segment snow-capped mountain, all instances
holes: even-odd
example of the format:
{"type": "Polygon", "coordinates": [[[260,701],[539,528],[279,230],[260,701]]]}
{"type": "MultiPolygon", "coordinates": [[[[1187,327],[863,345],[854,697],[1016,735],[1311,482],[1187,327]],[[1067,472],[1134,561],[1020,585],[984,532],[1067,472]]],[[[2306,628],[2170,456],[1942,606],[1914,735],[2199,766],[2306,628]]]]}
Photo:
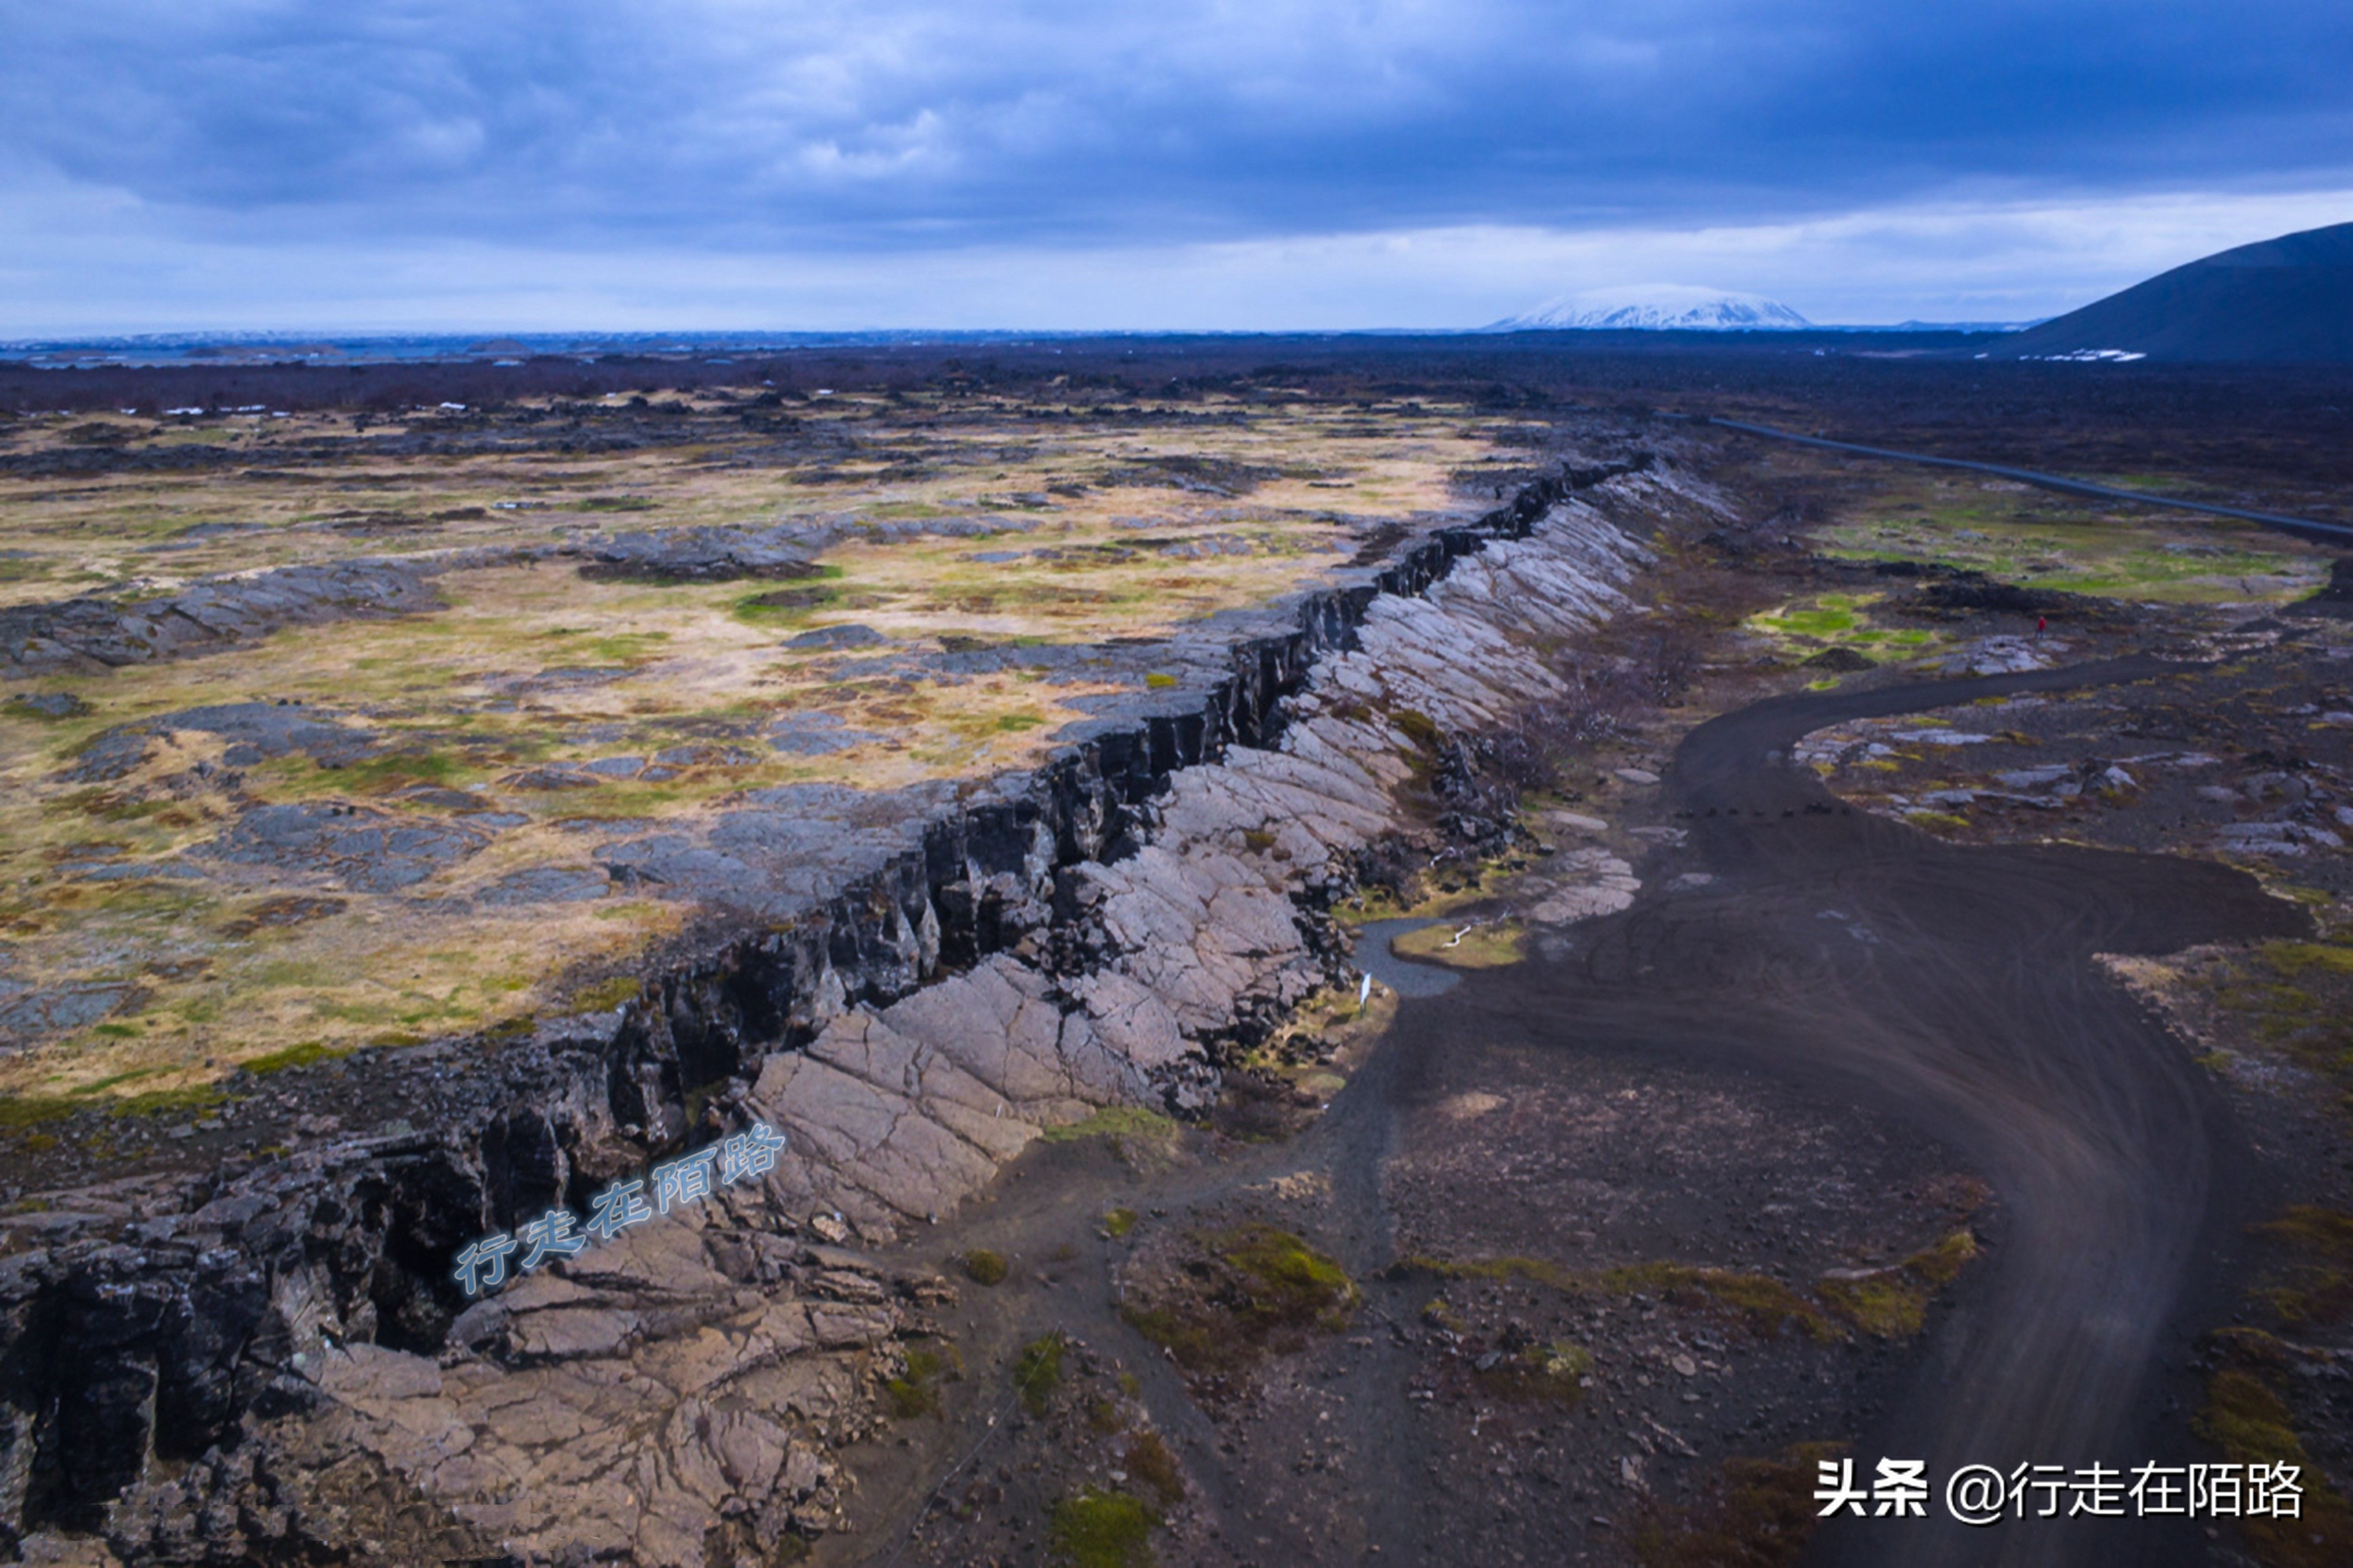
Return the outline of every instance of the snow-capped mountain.
{"type": "Polygon", "coordinates": [[[1587,291],[1558,297],[1529,311],[1494,323],[1496,331],[1551,329],[1618,330],[1798,330],[1813,326],[1807,319],[1783,303],[1758,296],[1696,287],[1661,284],[1587,291]]]}

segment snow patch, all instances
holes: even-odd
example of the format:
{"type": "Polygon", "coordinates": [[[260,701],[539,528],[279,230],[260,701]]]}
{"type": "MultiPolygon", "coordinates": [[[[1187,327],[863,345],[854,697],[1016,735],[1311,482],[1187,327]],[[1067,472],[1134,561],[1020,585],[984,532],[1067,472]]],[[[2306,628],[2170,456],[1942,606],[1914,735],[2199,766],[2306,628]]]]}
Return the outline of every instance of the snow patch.
{"type": "Polygon", "coordinates": [[[1656,284],[1579,292],[1556,297],[1526,312],[1497,321],[1492,330],[1569,329],[1590,330],[1801,330],[1813,324],[1788,305],[1758,296],[1683,285],[1656,284]]]}

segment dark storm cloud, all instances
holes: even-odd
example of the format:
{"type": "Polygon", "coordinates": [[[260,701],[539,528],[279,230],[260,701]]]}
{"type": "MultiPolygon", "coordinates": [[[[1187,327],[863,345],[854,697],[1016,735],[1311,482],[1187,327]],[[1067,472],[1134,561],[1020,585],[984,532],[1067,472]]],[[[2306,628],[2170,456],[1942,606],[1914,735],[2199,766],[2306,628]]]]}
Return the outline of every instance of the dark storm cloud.
{"type": "Polygon", "coordinates": [[[2330,3],[1887,5],[1886,0],[1699,0],[1646,5],[1203,3],[903,0],[656,4],[600,0],[245,0],[241,3],[0,0],[0,142],[18,165],[236,225],[512,240],[662,237],[704,244],[897,248],[937,243],[1205,238],[1487,222],[1559,226],[1790,218],[1955,189],[2103,193],[2320,183],[2353,166],[2353,6],[2330,3]]]}

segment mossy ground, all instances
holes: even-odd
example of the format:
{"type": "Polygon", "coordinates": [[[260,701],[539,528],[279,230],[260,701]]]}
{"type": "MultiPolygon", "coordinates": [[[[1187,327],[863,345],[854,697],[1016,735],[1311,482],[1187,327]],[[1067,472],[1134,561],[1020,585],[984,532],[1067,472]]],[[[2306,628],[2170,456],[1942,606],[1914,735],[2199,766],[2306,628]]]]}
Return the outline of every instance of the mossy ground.
{"type": "Polygon", "coordinates": [[[2197,950],[2164,963],[2121,966],[2127,980],[2180,1015],[2189,1027],[2223,1047],[2208,1054],[2213,1066],[2226,1073],[2240,1069],[2239,1055],[2247,1054],[2259,1079],[2263,1058],[2278,1058],[2324,1089],[2319,1103],[2346,1123],[2353,1125],[2353,903],[2283,881],[2274,889],[2312,908],[2319,931],[2316,940],[2280,941],[2197,950]]]}
{"type": "MultiPolygon", "coordinates": [[[[508,873],[548,867],[598,876],[582,821],[694,826],[749,789],[808,782],[881,788],[1030,765],[1108,685],[1020,669],[918,681],[846,672],[841,656],[781,646],[793,634],[855,621],[916,649],[1156,636],[1196,618],[1269,601],[1343,564],[1359,544],[1347,513],[1393,518],[1462,506],[1452,475],[1486,454],[1485,437],[1443,403],[1380,409],[1193,396],[1172,424],[1148,397],[1105,416],[1075,393],[1059,405],[923,389],[795,405],[793,453],[738,418],[751,390],[663,400],[692,434],[609,453],[565,451],[520,405],[503,413],[499,450],[403,448],[453,424],[436,413],[376,420],[360,440],[342,413],[176,422],[98,417],[126,453],[199,444],[244,457],[247,468],[103,468],[66,485],[0,475],[11,550],[0,605],[90,592],[153,597],[222,571],[596,538],[613,530],[805,521],[849,526],[814,579],[784,584],[585,581],[568,560],[451,570],[435,577],[438,613],[293,629],[205,658],[31,679],[25,691],[77,698],[85,710],[55,720],[14,704],[0,710],[0,931],[20,984],[109,984],[136,988],[116,1015],[0,1065],[0,1095],[65,1095],[138,1072],[182,1088],[315,1044],[332,1051],[467,1031],[611,1001],[579,994],[680,929],[680,909],[654,899],[497,907],[476,896],[508,873]],[[426,823],[452,814],[417,791],[461,791],[512,816],[491,847],[394,895],[343,889],[299,920],[256,921],[256,908],[307,889],[264,872],[95,881],[80,866],[168,866],[211,841],[256,804],[348,803],[426,823]],[[331,769],[301,753],[229,768],[218,738],[185,730],[162,736],[132,773],[90,784],[63,777],[79,751],[106,731],[192,708],[244,701],[297,702],[365,736],[367,755],[331,769]],[[539,793],[509,786],[516,773],[684,749],[696,757],[659,775],[539,793]],[[782,715],[822,713],[860,742],[816,755],[771,750],[761,731],[782,715]],[[994,537],[881,536],[864,526],[944,516],[996,527],[994,537]]],[[[90,418],[16,421],[14,452],[88,446],[90,418]]],[[[635,418],[617,396],[579,416],[635,418]]]]}
{"type": "Polygon", "coordinates": [[[1297,1350],[1313,1335],[1344,1331],[1360,1300],[1358,1289],[1337,1262],[1291,1233],[1254,1221],[1227,1230],[1194,1232],[1173,1255],[1174,1263],[1153,1273],[1121,1310],[1130,1323],[1194,1373],[1230,1372],[1263,1355],[1297,1350]]]}
{"type": "Polygon", "coordinates": [[[1633,1537],[1634,1558],[1641,1568],[1780,1568],[1797,1561],[1821,1521],[1813,1495],[1821,1462],[1837,1458],[1848,1449],[1844,1443],[1811,1442],[1792,1445],[1769,1457],[1741,1457],[1726,1460],[1699,1500],[1683,1508],[1651,1507],[1643,1510],[1633,1537]]]}
{"type": "Polygon", "coordinates": [[[1129,1493],[1087,1489],[1058,1503],[1052,1512],[1050,1540],[1056,1558],[1076,1568],[1141,1568],[1152,1561],[1148,1542],[1158,1517],[1149,1504],[1129,1493]]]}
{"type": "Polygon", "coordinates": [[[1521,962],[1525,957],[1526,931],[1518,922],[1506,921],[1452,927],[1443,922],[1406,933],[1393,940],[1391,951],[1404,956],[1424,959],[1463,969],[1482,969],[1505,966],[1521,962]]]}
{"type": "Polygon", "coordinates": [[[1973,1233],[1961,1229],[1887,1268],[1825,1277],[1805,1291],[1767,1274],[1660,1261],[1577,1270],[1540,1258],[1514,1257],[1458,1259],[1408,1257],[1392,1267],[1397,1274],[1424,1273],[1452,1279],[1520,1278],[1577,1297],[1656,1296],[1694,1309],[1708,1310],[1765,1339],[1795,1331],[1821,1344],[1845,1341],[1857,1331],[1879,1339],[1908,1338],[1923,1330],[1927,1306],[1936,1290],[1956,1279],[1978,1250],[1973,1233]]]}
{"type": "Polygon", "coordinates": [[[1070,1142],[1094,1137],[1154,1143],[1170,1142],[1182,1135],[1182,1125],[1168,1116],[1143,1106],[1118,1106],[1101,1109],[1080,1121],[1050,1127],[1040,1136],[1049,1142],[1070,1142]]]}
{"type": "Polygon", "coordinates": [[[884,1378],[883,1389],[886,1401],[893,1415],[903,1421],[940,1412],[939,1383],[961,1377],[962,1363],[952,1344],[942,1341],[907,1345],[902,1353],[903,1367],[897,1376],[884,1378]]]}
{"type": "Polygon", "coordinates": [[[1016,1359],[1011,1373],[1014,1389],[1032,1415],[1043,1415],[1055,1390],[1060,1386],[1067,1342],[1060,1333],[1050,1333],[1029,1342],[1016,1359]]]}
{"type": "Polygon", "coordinates": [[[1783,661],[1797,663],[1833,648],[1856,652],[1876,664],[1923,658],[1949,645],[1950,638],[1937,632],[1875,616],[1874,608],[1887,597],[1882,593],[1831,593],[1805,596],[1750,616],[1744,624],[1746,630],[1764,638],[1783,661]]]}
{"type": "Polygon", "coordinates": [[[964,1252],[957,1260],[967,1278],[985,1288],[992,1288],[1003,1282],[1009,1274],[1009,1264],[1003,1255],[991,1249],[976,1247],[964,1252]]]}
{"type": "Polygon", "coordinates": [[[1591,1353],[1579,1345],[1563,1341],[1526,1346],[1473,1374],[1482,1389],[1495,1397],[1512,1402],[1546,1402],[1572,1405],[1583,1396],[1586,1378],[1595,1365],[1591,1353]]]}
{"type": "Polygon", "coordinates": [[[1919,1332],[1925,1324],[1926,1310],[1936,1289],[1952,1281],[1978,1251],[1974,1234],[1963,1229],[1892,1268],[1842,1276],[1827,1277],[1816,1282],[1814,1292],[1834,1312],[1865,1334],[1883,1339],[1907,1338],[1919,1332]]]}
{"type": "Polygon", "coordinates": [[[2283,1390],[2309,1363],[2293,1348],[2258,1331],[2234,1331],[2216,1336],[2215,1366],[2207,1378],[2204,1403],[2192,1423],[2193,1430],[2232,1463],[2295,1466],[2300,1494],[2298,1516],[2291,1519],[2247,1518],[2238,1527],[2247,1548],[2263,1568],[2331,1568],[2345,1562],[2353,1544],[2353,1503],[2330,1485],[2327,1471],[2313,1463],[2283,1390]]]}
{"type": "MultiPolygon", "coordinates": [[[[2293,1202],[2251,1229],[2265,1254],[2245,1296],[2241,1324],[2211,1336],[2205,1398],[2192,1428],[2232,1463],[2296,1464],[2302,1471],[2302,1516],[2293,1521],[2246,1520],[2240,1526],[2246,1552],[2265,1568],[2314,1568],[2344,1561],[2353,1545],[2353,1502],[2328,1484],[2326,1468],[2315,1465],[2304,1435],[2342,1430],[2313,1374],[2342,1354],[2345,1326],[2353,1320],[2353,1215],[2328,1203],[2293,1202]]],[[[2273,942],[2197,951],[2162,964],[2134,964],[2126,976],[2191,1031],[2217,1043],[2200,1060],[2252,1094],[2265,1096],[2290,1083],[2301,1110],[2341,1130],[2353,1113],[2353,1037],[2345,1023],[2353,1002],[2353,945],[2339,901],[2306,897],[2318,916],[2319,940],[2273,942]]]]}
{"type": "Polygon", "coordinates": [[[2254,525],[2135,508],[2126,512],[2004,481],[1939,479],[1891,471],[1873,495],[1814,535],[1824,554],[1849,559],[1930,561],[2035,587],[2149,604],[2284,603],[2310,593],[2327,575],[2321,554],[2254,525]]]}
{"type": "MultiPolygon", "coordinates": [[[[854,395],[798,406],[795,438],[803,450],[835,453],[821,468],[772,449],[748,464],[712,461],[729,450],[769,444],[729,418],[746,393],[720,393],[688,400],[701,440],[664,440],[614,453],[566,453],[534,438],[529,401],[511,405],[501,416],[519,427],[521,450],[404,452],[403,438],[440,427],[434,415],[377,422],[358,440],[341,413],[207,420],[194,427],[150,420],[119,420],[126,455],[200,444],[266,463],[269,483],[258,485],[235,467],[197,470],[113,466],[62,484],[40,475],[0,477],[14,551],[0,575],[0,605],[86,591],[155,591],[197,576],[268,566],[563,538],[586,531],[715,525],[854,513],[874,522],[935,517],[1146,519],[1176,530],[1264,528],[1283,538],[1296,515],[1376,509],[1389,515],[1443,509],[1453,500],[1450,472],[1484,449],[1453,407],[1390,405],[1377,427],[1355,409],[1197,399],[1180,427],[1155,425],[1150,398],[1109,419],[1077,396],[1064,405],[1065,427],[1041,429],[1024,416],[1039,404],[913,391],[895,399],[854,395]],[[1212,483],[1178,488],[1187,462],[1207,467],[1212,483]]],[[[16,451],[70,448],[79,416],[37,416],[11,426],[16,451]]],[[[607,399],[585,418],[627,418],[627,399],[607,399]]]]}

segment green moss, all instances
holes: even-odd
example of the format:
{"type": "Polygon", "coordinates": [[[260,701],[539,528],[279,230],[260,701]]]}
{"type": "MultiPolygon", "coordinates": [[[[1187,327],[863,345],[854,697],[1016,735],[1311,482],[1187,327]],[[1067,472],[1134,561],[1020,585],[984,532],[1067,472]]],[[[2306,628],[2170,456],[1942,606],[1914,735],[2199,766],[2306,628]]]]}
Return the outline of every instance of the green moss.
{"type": "Polygon", "coordinates": [[[2290,1206],[2280,1217],[2256,1228],[2283,1246],[2288,1255],[2284,1275],[2255,1291],[2286,1324],[2298,1327],[2334,1324],[2353,1316],[2353,1215],[2318,1205],[2304,1205],[2290,1206]]]}
{"type": "Polygon", "coordinates": [[[583,989],[573,995],[570,1005],[587,1012],[608,1011],[636,1000],[642,994],[642,983],[635,977],[623,975],[612,977],[583,989]]]}
{"type": "Polygon", "coordinates": [[[248,1072],[259,1076],[265,1076],[286,1069],[304,1067],[349,1054],[347,1050],[331,1048],[323,1041],[311,1040],[248,1059],[239,1065],[248,1072]]]}
{"type": "Polygon", "coordinates": [[[1942,1286],[1957,1279],[1967,1264],[1977,1257],[1980,1249],[1973,1231],[1964,1229],[1953,1232],[1939,1242],[1905,1260],[1905,1269],[1930,1284],[1942,1286]]]}
{"type": "Polygon", "coordinates": [[[1874,1274],[1855,1279],[1826,1279],[1818,1282],[1815,1289],[1824,1301],[1850,1322],[1876,1338],[1907,1337],[1920,1331],[1924,1321],[1925,1296],[1908,1282],[1892,1274],[1874,1274]]]}
{"type": "Polygon", "coordinates": [[[355,763],[298,769],[289,763],[277,776],[274,796],[308,797],[325,792],[375,795],[417,785],[454,786],[481,778],[489,770],[472,766],[456,755],[441,752],[406,751],[373,757],[355,763]]]}
{"type": "Polygon", "coordinates": [[[1401,708],[1389,714],[1390,723],[1412,743],[1424,751],[1435,751],[1442,739],[1439,727],[1429,716],[1416,710],[1401,708]]]}
{"type": "Polygon", "coordinates": [[[1814,1293],[1850,1324],[1876,1338],[1901,1338],[1918,1333],[1924,1325],[1926,1304],[1936,1288],[1951,1281],[1978,1251],[1974,1234],[1963,1229],[1892,1268],[1852,1278],[1826,1278],[1817,1282],[1814,1293]]]}
{"type": "Polygon", "coordinates": [[[1441,923],[1405,933],[1392,940],[1392,950],[1398,954],[1438,962],[1456,968],[1479,969],[1507,966],[1521,962],[1525,956],[1526,931],[1517,921],[1480,923],[1455,931],[1441,923]]]}
{"type": "Polygon", "coordinates": [[[2293,1428],[2287,1407],[2272,1390],[2250,1371],[2224,1370],[2214,1374],[2208,1384],[2208,1402],[2194,1423],[2196,1432],[2239,1462],[2306,1462],[2306,1454],[2293,1428]]]}
{"type": "Polygon", "coordinates": [[[935,1347],[910,1347],[904,1353],[904,1369],[899,1376],[884,1380],[884,1394],[895,1417],[905,1421],[940,1411],[938,1383],[957,1376],[961,1367],[952,1348],[944,1342],[935,1347]]]}
{"type": "Polygon", "coordinates": [[[152,1077],[165,1069],[154,1066],[111,1075],[78,1088],[73,1092],[78,1097],[87,1097],[101,1093],[121,1084],[152,1077]]]}
{"type": "Polygon", "coordinates": [[[2345,1561],[2344,1544],[2353,1541],[2353,1510],[2313,1463],[2296,1430],[2294,1414],[2274,1382],[2305,1364],[2305,1353],[2259,1331],[2240,1330],[2217,1334],[2212,1341],[2221,1365],[2208,1379],[2205,1403],[2191,1425],[2197,1435],[2217,1447],[2227,1462],[2284,1464],[2298,1467],[2302,1488],[2301,1516],[2294,1520],[2247,1519],[2240,1524],[2245,1542],[2263,1568],[2329,1568],[2345,1561]]]}
{"type": "Polygon", "coordinates": [[[1041,1135],[1049,1142],[1074,1142],[1093,1136],[1138,1136],[1166,1138],[1174,1137],[1179,1131],[1179,1124],[1165,1115],[1144,1107],[1125,1106],[1102,1109],[1080,1121],[1046,1129],[1041,1135]]]}
{"type": "Polygon", "coordinates": [[[1620,1297],[1639,1294],[1662,1296],[1694,1310],[1714,1308],[1734,1318],[1760,1336],[1772,1337],[1793,1326],[1820,1343],[1847,1340],[1848,1331],[1819,1304],[1769,1276],[1662,1262],[1626,1266],[1596,1271],[1577,1271],[1536,1258],[1507,1257],[1466,1260],[1442,1260],[1416,1256],[1400,1259],[1390,1270],[1397,1274],[1428,1273],[1449,1279],[1525,1279],[1572,1295],[1620,1297]]]}
{"type": "Polygon", "coordinates": [[[1818,637],[1855,629],[1856,619],[1851,611],[1841,609],[1792,610],[1772,618],[1778,629],[1793,634],[1818,637]]]}
{"type": "Polygon", "coordinates": [[[1128,1235],[1138,1222],[1140,1217],[1134,1209],[1117,1207],[1107,1212],[1103,1217],[1103,1229],[1114,1238],[1122,1238],[1128,1235]]]}
{"type": "MultiPolygon", "coordinates": [[[[743,623],[764,629],[797,625],[816,612],[839,605],[843,591],[820,580],[783,588],[766,590],[740,598],[730,606],[731,616],[743,623]]],[[[843,575],[838,568],[828,568],[823,575],[837,579],[843,575]]]]}
{"type": "Polygon", "coordinates": [[[69,1117],[89,1107],[69,1099],[47,1096],[19,1095],[0,1099],[0,1130],[16,1131],[69,1117]]]}
{"type": "Polygon", "coordinates": [[[1150,1563],[1149,1536],[1157,1521],[1155,1511],[1142,1500],[1126,1493],[1088,1489],[1058,1502],[1052,1511],[1050,1534],[1050,1548],[1057,1559],[1078,1568],[1142,1568],[1150,1563]]]}
{"type": "Polygon", "coordinates": [[[180,1115],[211,1109],[225,1102],[228,1096],[220,1089],[210,1084],[182,1089],[157,1090],[124,1098],[110,1108],[112,1115],[119,1117],[180,1115]]]}
{"type": "Polygon", "coordinates": [[[2336,977],[2353,978],[2353,945],[2315,942],[2274,942],[2264,943],[2261,950],[2263,958],[2283,975],[2296,979],[2317,973],[2336,977]]]}
{"type": "Polygon", "coordinates": [[[1297,1237],[1260,1222],[1222,1232],[1196,1234],[1196,1249],[1176,1277],[1151,1298],[1140,1298],[1123,1309],[1123,1315],[1138,1331],[1166,1348],[1187,1371],[1205,1372],[1238,1366],[1270,1350],[1295,1350],[1313,1333],[1345,1330],[1360,1300],[1360,1291],[1337,1263],[1297,1237]]]}
{"type": "Polygon", "coordinates": [[[1153,672],[1146,675],[1145,683],[1149,689],[1173,689],[1180,683],[1176,676],[1159,672],[1153,672]]]}
{"type": "Polygon", "coordinates": [[[1132,1477],[1145,1483],[1157,1495],[1164,1507],[1172,1508],[1185,1497],[1187,1489],[1180,1468],[1172,1452],[1157,1433],[1149,1431],[1137,1434],[1126,1446],[1123,1454],[1123,1467],[1132,1477]]]}
{"type": "Polygon", "coordinates": [[[1024,1405],[1032,1415],[1044,1415],[1052,1394],[1060,1383],[1063,1356],[1068,1342],[1063,1335],[1056,1331],[1029,1342],[1016,1359],[1012,1371],[1012,1381],[1024,1405]]]}
{"type": "Polygon", "coordinates": [[[1812,1442],[1794,1445],[1771,1457],[1743,1457],[1727,1460],[1713,1483],[1701,1490],[1698,1500],[1679,1508],[1668,1504],[1649,1509],[1634,1532],[1634,1557],[1642,1568],[1785,1568],[1799,1557],[1820,1521],[1813,1495],[1820,1463],[1837,1458],[1848,1447],[1842,1443],[1812,1442]]]}
{"type": "Polygon", "coordinates": [[[1343,1327],[1358,1297],[1356,1288],[1335,1261],[1313,1248],[1296,1236],[1264,1224],[1250,1224],[1219,1237],[1219,1251],[1226,1260],[1265,1289],[1266,1298],[1257,1308],[1288,1317],[1314,1319],[1330,1328],[1343,1327]]]}
{"type": "Polygon", "coordinates": [[[975,1247],[964,1253],[960,1259],[961,1266],[969,1279],[983,1287],[993,1287],[1002,1282],[1009,1274],[1009,1265],[1002,1255],[990,1249],[975,1247]]]}
{"type": "Polygon", "coordinates": [[[1583,1396],[1584,1379],[1593,1367],[1593,1356],[1583,1348],[1565,1341],[1529,1347],[1474,1374],[1483,1390],[1499,1398],[1521,1402],[1573,1403],[1583,1396]]]}

